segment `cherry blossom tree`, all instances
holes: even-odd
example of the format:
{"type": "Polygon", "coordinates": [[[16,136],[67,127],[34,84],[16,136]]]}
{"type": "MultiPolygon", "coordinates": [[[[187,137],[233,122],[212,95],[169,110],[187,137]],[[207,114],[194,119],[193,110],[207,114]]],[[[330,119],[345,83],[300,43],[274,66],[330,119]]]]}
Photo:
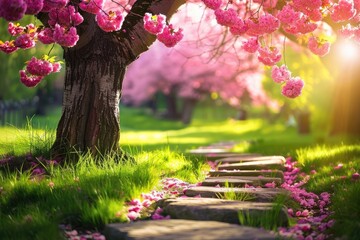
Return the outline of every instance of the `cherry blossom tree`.
{"type": "Polygon", "coordinates": [[[189,4],[185,7],[182,7],[172,19],[172,22],[184,28],[184,39],[171,49],[158,42],[155,42],[148,51],[142,54],[141,58],[130,65],[126,75],[123,87],[123,102],[138,105],[152,99],[157,92],[163,93],[166,97],[167,112],[166,117],[173,119],[180,119],[185,123],[191,122],[192,111],[197,101],[206,95],[216,94],[231,105],[239,108],[246,101],[240,101],[246,99],[256,104],[271,104],[261,86],[263,67],[259,64],[254,55],[244,51],[240,55],[237,49],[241,49],[241,42],[237,42],[232,36],[224,37],[224,29],[215,22],[204,24],[204,19],[211,17],[213,13],[208,9],[199,8],[198,4],[189,4]],[[180,99],[182,103],[180,113],[175,104],[176,99],[180,99]]]}
{"type": "MultiPolygon", "coordinates": [[[[157,39],[168,47],[174,47],[184,36],[181,25],[170,24],[170,17],[186,2],[181,0],[0,0],[0,17],[9,22],[8,32],[10,36],[1,36],[0,50],[8,54],[24,49],[30,49],[40,42],[47,44],[58,44],[63,47],[66,70],[63,109],[63,113],[58,126],[56,138],[53,148],[55,153],[63,153],[75,148],[80,151],[90,150],[94,154],[117,150],[120,133],[119,124],[119,102],[123,79],[127,66],[138,58],[157,39]],[[22,18],[26,14],[33,15],[40,20],[26,26],[20,26],[13,22],[22,18]]],[[[273,74],[276,80],[281,86],[281,91],[284,96],[291,98],[299,96],[304,86],[303,80],[289,73],[288,65],[280,66],[283,53],[283,42],[289,39],[307,47],[316,55],[325,56],[330,50],[334,34],[359,43],[360,31],[358,27],[360,6],[359,1],[349,0],[299,0],[285,1],[267,0],[241,1],[209,0],[197,1],[200,6],[211,9],[212,16],[203,18],[203,24],[220,24],[223,29],[223,41],[219,42],[221,47],[230,39],[236,43],[230,51],[242,47],[244,51],[253,53],[259,62],[267,66],[273,67],[273,74]]],[[[29,60],[26,67],[19,72],[21,82],[28,87],[33,87],[48,75],[59,71],[60,63],[50,56],[36,57],[29,60]]],[[[214,52],[218,52],[215,45],[214,52]]]]}

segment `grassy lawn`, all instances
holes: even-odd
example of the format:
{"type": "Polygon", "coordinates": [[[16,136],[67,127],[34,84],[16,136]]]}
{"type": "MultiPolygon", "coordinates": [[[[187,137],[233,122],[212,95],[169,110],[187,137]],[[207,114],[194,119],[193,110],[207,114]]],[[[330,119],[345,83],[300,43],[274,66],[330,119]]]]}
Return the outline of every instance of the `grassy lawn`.
{"type": "MultiPolygon", "coordinates": [[[[352,179],[353,174],[360,171],[360,141],[352,139],[328,138],[321,131],[308,135],[299,135],[295,128],[285,126],[282,122],[270,123],[261,118],[244,121],[235,121],[228,117],[233,113],[204,110],[196,112],[193,123],[187,126],[177,122],[155,119],[140,109],[122,108],[121,113],[121,147],[135,157],[135,161],[119,164],[115,162],[113,156],[104,156],[104,163],[99,165],[89,156],[82,156],[78,164],[74,166],[55,167],[51,164],[46,166],[47,175],[33,178],[29,172],[18,172],[0,171],[0,235],[2,239],[60,239],[58,224],[70,224],[75,228],[100,230],[108,222],[127,221],[123,211],[125,203],[157,187],[160,180],[165,177],[175,177],[192,183],[201,182],[209,168],[202,159],[186,154],[186,150],[220,141],[237,141],[236,151],[291,156],[298,161],[303,172],[312,175],[305,188],[316,193],[326,191],[332,193],[332,208],[336,222],[333,231],[336,236],[348,235],[350,239],[360,239],[358,230],[360,223],[360,182],[352,179]]],[[[54,138],[54,132],[60,113],[60,109],[55,109],[46,117],[34,117],[29,125],[23,128],[0,127],[0,156],[24,156],[31,151],[33,158],[46,154],[54,138]]]]}

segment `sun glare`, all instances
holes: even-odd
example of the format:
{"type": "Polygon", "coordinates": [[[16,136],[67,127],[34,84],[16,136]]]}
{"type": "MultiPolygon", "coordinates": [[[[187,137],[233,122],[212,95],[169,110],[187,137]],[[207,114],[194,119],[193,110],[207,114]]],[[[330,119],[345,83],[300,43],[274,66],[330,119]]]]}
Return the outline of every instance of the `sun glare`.
{"type": "Polygon", "coordinates": [[[342,42],[339,48],[339,53],[342,59],[345,60],[350,61],[359,60],[360,56],[359,55],[359,46],[355,43],[352,41],[345,41],[343,42],[342,42]]]}

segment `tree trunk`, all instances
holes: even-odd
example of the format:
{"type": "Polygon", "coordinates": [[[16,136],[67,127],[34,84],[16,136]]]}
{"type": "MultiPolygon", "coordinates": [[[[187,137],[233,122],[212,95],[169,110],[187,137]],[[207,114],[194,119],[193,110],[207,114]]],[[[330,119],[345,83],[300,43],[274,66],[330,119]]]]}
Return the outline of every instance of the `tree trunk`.
{"type": "Polygon", "coordinates": [[[345,68],[344,66],[342,73],[337,81],[335,85],[335,90],[333,106],[332,128],[331,131],[332,134],[342,134],[351,135],[355,136],[360,137],[360,112],[359,101],[360,79],[360,69],[358,65],[349,63],[345,68]]]}
{"type": "Polygon", "coordinates": [[[182,118],[182,122],[185,124],[190,124],[191,122],[194,109],[198,100],[193,98],[184,98],[183,101],[182,118]]]}
{"type": "Polygon", "coordinates": [[[64,56],[66,63],[66,72],[63,105],[63,113],[57,129],[56,140],[54,146],[55,152],[63,153],[74,147],[79,152],[90,150],[92,154],[101,153],[105,153],[117,149],[119,140],[119,106],[121,87],[127,64],[132,61],[132,56],[123,52],[124,47],[110,34],[101,33],[96,35],[88,45],[81,48],[74,48],[66,50],[64,56]]]}
{"type": "MultiPolygon", "coordinates": [[[[84,21],[77,29],[80,36],[79,42],[74,48],[64,48],[64,57],[66,64],[66,72],[62,115],[57,130],[56,139],[52,148],[54,157],[62,157],[66,154],[75,150],[80,153],[89,151],[94,155],[102,155],[118,149],[120,136],[119,115],[119,104],[123,79],[127,66],[151,45],[156,38],[144,30],[142,17],[147,11],[156,14],[163,13],[169,18],[185,2],[181,0],[137,0],[126,17],[120,31],[112,33],[105,33],[98,27],[93,14],[83,13],[84,21]]],[[[42,19],[43,15],[39,15],[42,22],[47,22],[46,19],[42,19]]]]}
{"type": "Polygon", "coordinates": [[[180,118],[180,116],[178,112],[177,103],[176,91],[176,87],[171,87],[170,93],[166,95],[165,94],[166,106],[165,118],[171,120],[179,120],[180,118]]]}

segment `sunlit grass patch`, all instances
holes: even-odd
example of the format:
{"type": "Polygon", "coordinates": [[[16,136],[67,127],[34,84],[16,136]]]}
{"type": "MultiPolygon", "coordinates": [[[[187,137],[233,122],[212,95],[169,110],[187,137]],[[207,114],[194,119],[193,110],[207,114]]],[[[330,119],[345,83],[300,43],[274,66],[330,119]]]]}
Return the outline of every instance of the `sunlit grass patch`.
{"type": "Polygon", "coordinates": [[[31,219],[33,228],[25,228],[17,239],[23,239],[28,235],[40,236],[43,232],[40,226],[52,225],[47,230],[49,239],[58,239],[59,230],[56,225],[63,224],[71,224],[74,228],[87,229],[100,229],[106,224],[112,222],[127,221],[126,212],[123,208],[126,202],[138,197],[142,194],[157,188],[161,179],[165,177],[177,177],[192,182],[197,182],[204,178],[203,174],[205,166],[195,159],[191,160],[186,159],[183,155],[173,152],[168,149],[159,150],[151,152],[133,152],[134,161],[118,162],[114,155],[109,154],[99,161],[93,159],[91,155],[81,155],[77,164],[71,165],[48,167],[46,175],[32,176],[30,170],[23,172],[19,171],[13,172],[3,171],[0,176],[2,189],[0,195],[0,235],[6,239],[11,239],[15,227],[23,223],[23,219],[31,219]],[[46,219],[48,223],[44,224],[42,219],[46,219]],[[34,223],[39,224],[37,228],[34,223]]]}

